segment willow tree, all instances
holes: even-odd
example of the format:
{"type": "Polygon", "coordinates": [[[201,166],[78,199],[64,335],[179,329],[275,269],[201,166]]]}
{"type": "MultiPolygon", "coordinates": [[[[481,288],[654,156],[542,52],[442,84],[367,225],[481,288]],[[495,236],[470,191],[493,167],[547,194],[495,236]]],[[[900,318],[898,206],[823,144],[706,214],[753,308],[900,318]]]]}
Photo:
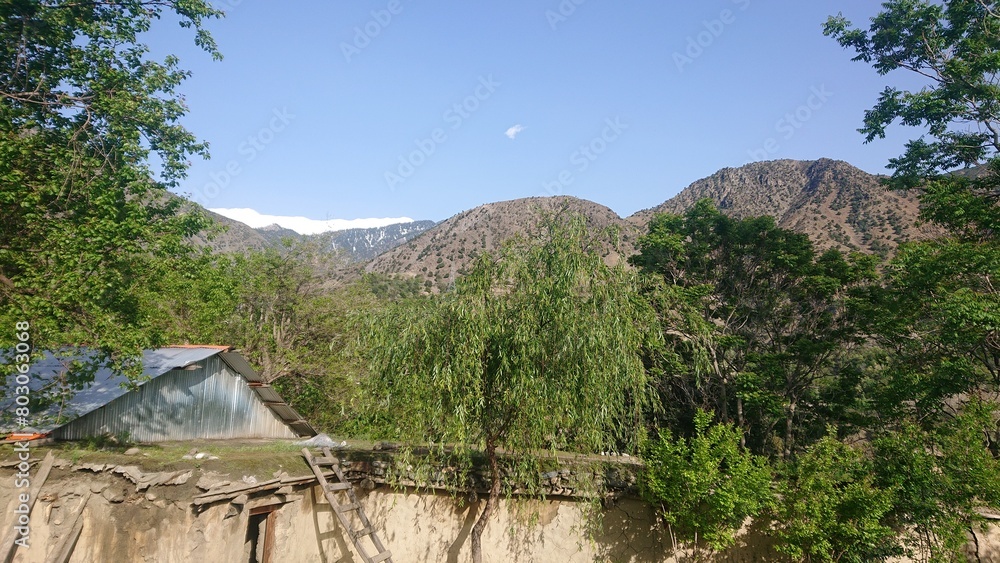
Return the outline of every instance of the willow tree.
{"type": "Polygon", "coordinates": [[[480,450],[489,467],[490,495],[470,535],[473,561],[481,561],[481,536],[504,491],[511,491],[501,464],[514,460],[534,459],[539,451],[569,450],[587,452],[635,450],[648,386],[642,355],[656,320],[637,290],[636,276],[622,267],[609,267],[593,249],[582,219],[553,219],[536,241],[513,240],[496,254],[484,253],[451,292],[432,300],[398,304],[370,318],[361,341],[369,367],[370,420],[378,434],[399,440],[452,445],[456,451],[480,450]]]}

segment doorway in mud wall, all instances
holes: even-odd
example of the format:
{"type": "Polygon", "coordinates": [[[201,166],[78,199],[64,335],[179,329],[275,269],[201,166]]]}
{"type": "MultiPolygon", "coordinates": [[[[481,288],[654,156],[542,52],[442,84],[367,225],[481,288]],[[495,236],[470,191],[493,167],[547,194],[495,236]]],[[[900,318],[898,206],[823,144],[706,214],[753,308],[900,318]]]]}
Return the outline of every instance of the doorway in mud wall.
{"type": "Polygon", "coordinates": [[[274,563],[273,556],[277,510],[281,504],[257,507],[250,510],[244,548],[244,556],[243,560],[249,563],[274,563]]]}

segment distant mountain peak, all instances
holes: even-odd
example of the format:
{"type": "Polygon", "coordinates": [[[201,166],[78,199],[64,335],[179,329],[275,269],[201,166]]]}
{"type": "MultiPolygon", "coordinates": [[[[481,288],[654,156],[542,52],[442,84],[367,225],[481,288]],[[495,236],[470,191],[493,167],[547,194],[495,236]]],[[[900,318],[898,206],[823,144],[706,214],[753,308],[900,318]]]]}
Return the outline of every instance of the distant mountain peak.
{"type": "MultiPolygon", "coordinates": [[[[505,241],[518,234],[530,236],[538,232],[544,216],[562,211],[585,216],[589,229],[600,242],[600,250],[608,263],[619,263],[635,252],[637,238],[645,233],[653,214],[665,212],[682,214],[702,198],[712,199],[721,211],[735,217],[774,216],[779,226],[809,235],[819,249],[834,248],[889,254],[903,241],[934,236],[941,233],[932,225],[917,225],[918,209],[916,193],[889,191],[877,177],[842,161],[825,158],[810,161],[786,160],[763,161],[723,169],[690,185],[669,200],[624,219],[601,204],[571,196],[533,197],[485,204],[462,212],[442,222],[415,221],[368,228],[356,228],[320,235],[352,261],[370,261],[362,267],[365,271],[427,279],[431,288],[445,288],[464,272],[476,255],[498,249],[505,241]],[[617,241],[608,232],[618,231],[617,241]]],[[[221,252],[276,246],[283,237],[310,238],[274,224],[257,229],[209,212],[218,222],[229,226],[229,232],[208,243],[221,252]]]]}
{"type": "Polygon", "coordinates": [[[638,231],[635,226],[627,223],[612,210],[600,204],[570,196],[532,197],[485,204],[459,213],[439,223],[416,238],[377,257],[365,267],[366,271],[395,275],[423,277],[431,283],[431,287],[444,288],[453,282],[456,276],[462,275],[474,259],[483,252],[496,250],[507,240],[517,235],[531,236],[537,233],[546,215],[558,213],[574,213],[585,217],[589,229],[601,242],[601,251],[606,261],[612,264],[620,262],[634,251],[634,242],[638,231]],[[615,227],[620,234],[620,244],[616,245],[607,232],[609,227],[615,227]]]}
{"type": "Polygon", "coordinates": [[[844,161],[822,158],[813,161],[779,160],[756,162],[734,168],[726,168],[693,183],[674,197],[655,207],[638,212],[628,219],[635,224],[645,225],[655,213],[682,213],[703,198],[711,199],[721,211],[738,218],[765,215],[774,216],[779,226],[807,234],[820,249],[837,248],[848,251],[861,250],[885,255],[891,253],[901,242],[933,236],[938,232],[932,225],[916,226],[919,208],[916,193],[889,190],[880,181],[880,177],[863,171],[844,161]]]}

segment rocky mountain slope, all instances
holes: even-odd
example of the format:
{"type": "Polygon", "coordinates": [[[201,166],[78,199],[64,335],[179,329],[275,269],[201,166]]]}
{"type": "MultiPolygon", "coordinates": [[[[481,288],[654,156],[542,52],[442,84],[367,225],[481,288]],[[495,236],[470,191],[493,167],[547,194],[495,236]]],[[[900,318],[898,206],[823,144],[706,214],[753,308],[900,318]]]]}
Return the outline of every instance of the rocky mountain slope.
{"type": "Polygon", "coordinates": [[[265,229],[260,230],[254,229],[243,223],[220,215],[203,208],[192,202],[188,202],[187,205],[197,208],[211,219],[214,223],[223,229],[212,232],[211,236],[206,232],[199,233],[194,239],[195,244],[208,246],[215,252],[224,253],[248,250],[260,250],[275,245],[279,238],[265,229]]]}
{"type": "Polygon", "coordinates": [[[420,276],[428,280],[431,287],[444,287],[462,273],[476,255],[497,248],[505,240],[517,234],[529,234],[535,231],[545,213],[558,212],[579,213],[586,217],[593,233],[614,226],[621,234],[617,246],[610,236],[602,235],[603,251],[610,263],[616,263],[634,252],[637,238],[646,232],[649,221],[656,212],[683,213],[702,197],[712,199],[723,212],[735,217],[773,215],[782,227],[808,234],[820,249],[835,247],[847,251],[857,250],[888,255],[903,241],[937,235],[939,231],[931,225],[916,226],[918,210],[916,194],[890,191],[881,185],[879,178],[841,161],[822,159],[814,161],[782,160],[749,164],[738,168],[727,168],[694,183],[664,203],[623,219],[608,208],[596,203],[571,197],[530,198],[487,204],[459,214],[435,226],[407,243],[378,256],[364,267],[366,271],[393,275],[420,276]]]}
{"type": "Polygon", "coordinates": [[[365,267],[368,272],[424,277],[431,287],[444,288],[465,271],[474,258],[486,250],[495,250],[505,241],[516,235],[533,236],[538,233],[544,217],[559,213],[580,214],[586,218],[588,229],[598,240],[606,262],[615,264],[634,252],[634,245],[639,228],[625,221],[609,208],[596,203],[572,197],[561,196],[548,198],[536,197],[486,204],[461,213],[443,221],[416,238],[377,257],[365,267]],[[618,232],[617,244],[613,232],[618,232]]]}
{"type": "MultiPolygon", "coordinates": [[[[476,255],[497,249],[506,240],[516,235],[532,236],[538,233],[543,217],[557,213],[583,214],[608,263],[618,263],[634,252],[638,237],[645,233],[651,216],[659,212],[682,213],[702,198],[711,198],[722,211],[735,217],[773,215],[780,226],[808,234],[821,250],[831,247],[890,255],[900,242],[941,234],[932,225],[917,225],[918,208],[916,194],[891,191],[881,185],[880,178],[840,161],[822,159],[814,161],[783,160],[753,163],[737,168],[726,168],[702,180],[698,180],[667,201],[623,219],[604,205],[571,197],[529,198],[486,204],[461,213],[440,223],[421,221],[371,229],[353,229],[325,235],[334,249],[345,251],[353,262],[368,260],[363,271],[408,277],[422,277],[429,288],[444,288],[465,271],[476,255]]],[[[220,223],[229,227],[210,244],[221,252],[277,245],[282,236],[305,237],[276,226],[259,229],[210,213],[220,223]]],[[[349,268],[356,276],[361,268],[349,268]]]]}
{"type": "Polygon", "coordinates": [[[845,162],[826,159],[813,161],[782,160],[753,163],[737,168],[727,168],[690,185],[676,196],[653,208],[641,211],[629,217],[629,222],[644,227],[655,212],[682,213],[700,199],[709,198],[725,213],[735,217],[770,215],[776,217],[779,226],[808,234],[820,249],[835,247],[844,250],[861,250],[885,255],[891,253],[900,242],[937,235],[939,231],[931,225],[917,226],[918,204],[915,193],[891,191],[880,184],[879,177],[865,172],[845,162]]]}

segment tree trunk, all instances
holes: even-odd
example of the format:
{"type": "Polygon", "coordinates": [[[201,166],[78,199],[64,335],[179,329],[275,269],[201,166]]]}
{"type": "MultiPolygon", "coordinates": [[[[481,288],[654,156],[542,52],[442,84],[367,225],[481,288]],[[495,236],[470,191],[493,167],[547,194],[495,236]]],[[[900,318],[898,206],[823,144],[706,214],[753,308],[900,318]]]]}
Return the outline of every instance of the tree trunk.
{"type": "Polygon", "coordinates": [[[499,499],[501,487],[499,467],[496,451],[496,447],[492,442],[488,442],[487,447],[485,452],[489,462],[491,473],[491,485],[489,495],[484,509],[476,523],[473,527],[470,535],[471,539],[471,543],[472,559],[473,563],[482,563],[482,551],[481,540],[482,534],[493,511],[494,511],[499,499]]]}
{"type": "Polygon", "coordinates": [[[743,402],[741,397],[737,395],[737,423],[740,430],[740,446],[745,449],[746,446],[746,436],[743,402]]]}
{"type": "Polygon", "coordinates": [[[720,414],[722,422],[729,423],[730,421],[728,405],[728,376],[723,373],[719,363],[715,346],[709,346],[712,358],[712,363],[713,369],[720,382],[720,414]]]}
{"type": "Polygon", "coordinates": [[[784,459],[790,459],[793,445],[792,443],[793,439],[793,422],[796,409],[796,401],[791,401],[788,408],[786,416],[785,441],[783,455],[784,459]]]}

